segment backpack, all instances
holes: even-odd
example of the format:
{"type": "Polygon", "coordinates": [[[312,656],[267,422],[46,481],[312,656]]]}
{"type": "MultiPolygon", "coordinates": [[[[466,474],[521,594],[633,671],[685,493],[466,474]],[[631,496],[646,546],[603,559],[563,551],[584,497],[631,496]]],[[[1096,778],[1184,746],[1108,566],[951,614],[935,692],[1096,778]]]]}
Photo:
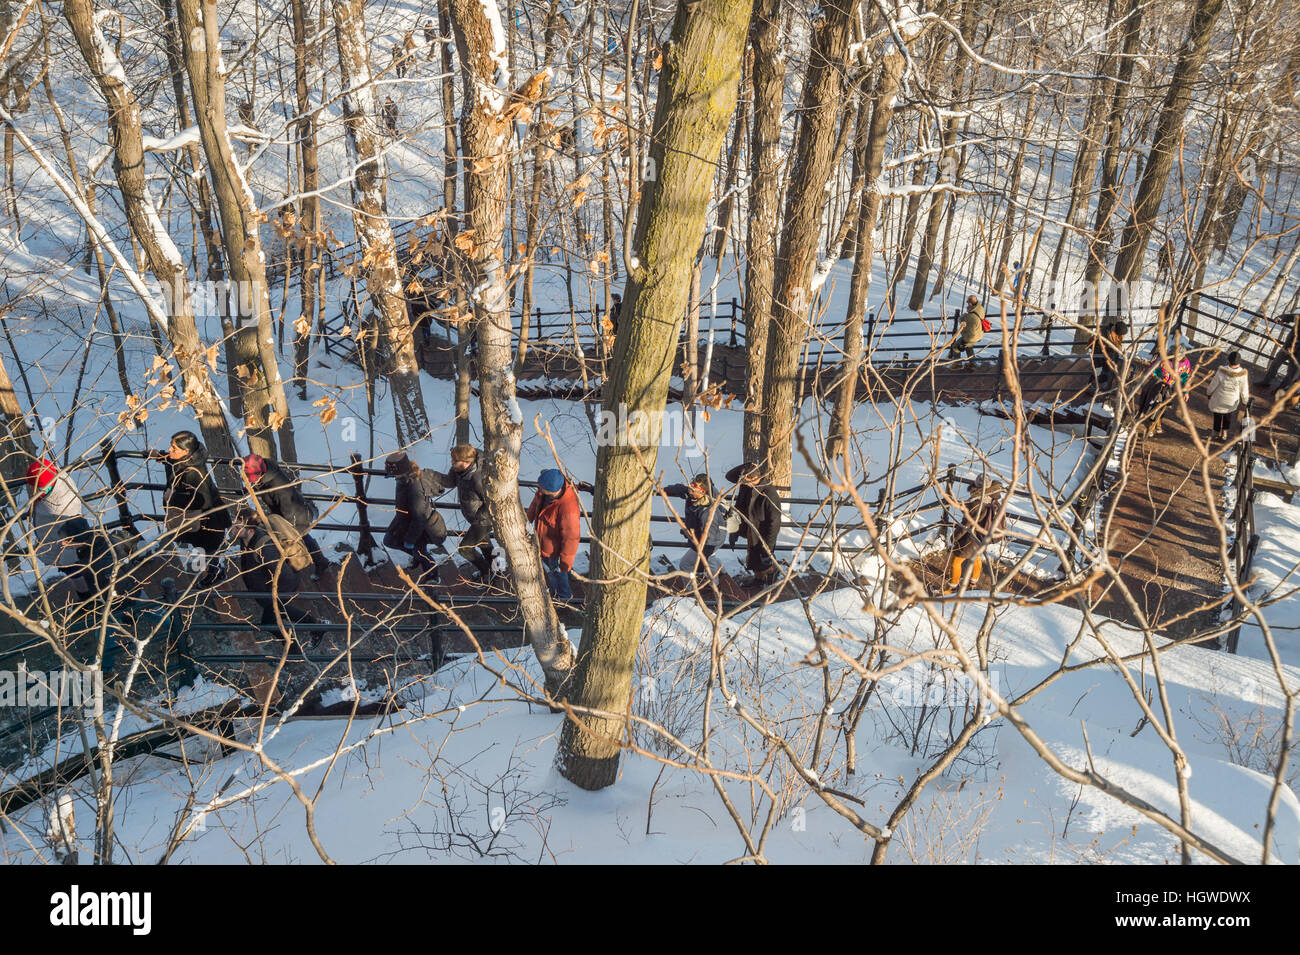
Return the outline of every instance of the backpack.
{"type": "Polygon", "coordinates": [[[268,532],[292,570],[300,573],[313,565],[310,553],[301,536],[291,523],[280,515],[268,512],[266,516],[269,525],[268,532]]]}
{"type": "Polygon", "coordinates": [[[298,472],[282,462],[276,462],[286,478],[289,486],[294,487],[300,492],[304,503],[310,515],[310,519],[313,524],[319,520],[319,510],[316,502],[307,498],[307,490],[298,472]]]}
{"type": "Polygon", "coordinates": [[[990,332],[992,329],[992,324],[990,319],[986,316],[981,318],[981,323],[982,331],[986,333],[990,332]]]}

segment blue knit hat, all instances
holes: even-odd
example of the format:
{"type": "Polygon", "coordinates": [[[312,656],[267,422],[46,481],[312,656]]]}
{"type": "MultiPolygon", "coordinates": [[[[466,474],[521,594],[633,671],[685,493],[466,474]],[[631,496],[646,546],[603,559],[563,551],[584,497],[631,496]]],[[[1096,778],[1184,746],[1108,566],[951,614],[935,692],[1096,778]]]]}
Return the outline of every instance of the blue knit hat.
{"type": "Polygon", "coordinates": [[[560,470],[556,469],[548,469],[541,472],[538,479],[538,485],[540,489],[550,494],[557,494],[563,490],[565,482],[564,476],[560,470]]]}

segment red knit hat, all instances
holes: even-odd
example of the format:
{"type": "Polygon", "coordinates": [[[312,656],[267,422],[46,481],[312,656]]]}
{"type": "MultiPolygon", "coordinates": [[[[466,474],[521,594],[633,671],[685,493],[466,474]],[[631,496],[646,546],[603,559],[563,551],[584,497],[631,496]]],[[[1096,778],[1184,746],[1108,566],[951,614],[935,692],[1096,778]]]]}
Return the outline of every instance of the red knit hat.
{"type": "Polygon", "coordinates": [[[254,453],[251,453],[243,458],[243,466],[244,472],[251,484],[255,483],[266,473],[267,467],[267,462],[263,457],[254,453]]]}
{"type": "Polygon", "coordinates": [[[52,485],[58,473],[58,469],[52,461],[43,458],[32,462],[26,470],[26,479],[30,490],[43,490],[52,485]]]}

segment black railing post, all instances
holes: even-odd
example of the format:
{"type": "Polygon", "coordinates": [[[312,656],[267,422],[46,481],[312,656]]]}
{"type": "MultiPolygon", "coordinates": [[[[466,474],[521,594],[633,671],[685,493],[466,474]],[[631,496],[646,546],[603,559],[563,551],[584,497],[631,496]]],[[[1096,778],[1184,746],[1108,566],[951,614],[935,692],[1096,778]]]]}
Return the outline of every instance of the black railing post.
{"type": "Polygon", "coordinates": [[[873,351],[874,336],[875,328],[875,313],[873,309],[867,313],[867,328],[864,354],[868,363],[871,363],[873,351]]]}
{"type": "Polygon", "coordinates": [[[362,460],[359,452],[351,452],[350,457],[351,464],[348,469],[354,480],[355,502],[360,530],[357,551],[365,563],[374,565],[372,553],[376,545],[372,535],[368,514],[368,506],[366,498],[362,460]]]}
{"type": "Polygon", "coordinates": [[[100,443],[101,458],[108,471],[112,492],[117,506],[119,517],[124,526],[132,526],[132,517],[121,478],[115,449],[111,438],[106,438],[100,443]]]}
{"type": "Polygon", "coordinates": [[[535,309],[535,314],[534,318],[537,331],[537,338],[540,343],[544,338],[542,327],[542,311],[540,307],[535,309]]]}
{"type": "Polygon", "coordinates": [[[955,475],[955,465],[949,465],[946,471],[944,482],[945,486],[945,493],[942,503],[942,524],[946,541],[951,541],[951,522],[949,502],[952,498],[955,475]]]}

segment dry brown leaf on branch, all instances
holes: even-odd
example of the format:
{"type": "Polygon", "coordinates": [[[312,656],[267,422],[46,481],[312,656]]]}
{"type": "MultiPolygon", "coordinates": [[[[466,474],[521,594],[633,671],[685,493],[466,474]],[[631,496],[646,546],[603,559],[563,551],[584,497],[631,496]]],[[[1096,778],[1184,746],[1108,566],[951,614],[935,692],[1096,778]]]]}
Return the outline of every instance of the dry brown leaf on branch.
{"type": "Polygon", "coordinates": [[[474,174],[485,174],[492,171],[494,167],[502,163],[504,159],[504,154],[498,154],[475,159],[473,162],[472,169],[474,174]]]}
{"type": "Polygon", "coordinates": [[[323,409],[319,412],[319,417],[322,425],[328,425],[337,418],[337,400],[332,396],[327,396],[313,402],[313,406],[323,409]]]}
{"type": "Polygon", "coordinates": [[[268,417],[268,425],[272,431],[278,431],[284,424],[286,419],[284,415],[277,411],[272,411],[268,417]]]}
{"type": "Polygon", "coordinates": [[[580,208],[583,204],[587,196],[587,191],[580,191],[575,194],[572,204],[574,208],[580,208]]]}
{"type": "Polygon", "coordinates": [[[305,316],[300,316],[293,325],[295,333],[298,337],[306,337],[310,331],[310,323],[305,316]]]}
{"type": "Polygon", "coordinates": [[[213,344],[206,349],[205,355],[206,361],[209,367],[213,372],[217,371],[218,349],[217,344],[213,344]]]}

